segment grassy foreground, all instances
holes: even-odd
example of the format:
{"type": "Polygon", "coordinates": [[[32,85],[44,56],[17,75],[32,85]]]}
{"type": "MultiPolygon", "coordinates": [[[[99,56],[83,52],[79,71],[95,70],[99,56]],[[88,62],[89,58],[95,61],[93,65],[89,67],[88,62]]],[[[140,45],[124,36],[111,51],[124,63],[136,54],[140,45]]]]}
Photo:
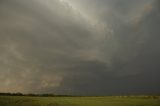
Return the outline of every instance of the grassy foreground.
{"type": "Polygon", "coordinates": [[[100,97],[36,97],[18,96],[0,96],[0,106],[160,106],[160,97],[148,97],[142,96],[127,97],[121,96],[123,97],[118,96],[114,96],[100,97]]]}

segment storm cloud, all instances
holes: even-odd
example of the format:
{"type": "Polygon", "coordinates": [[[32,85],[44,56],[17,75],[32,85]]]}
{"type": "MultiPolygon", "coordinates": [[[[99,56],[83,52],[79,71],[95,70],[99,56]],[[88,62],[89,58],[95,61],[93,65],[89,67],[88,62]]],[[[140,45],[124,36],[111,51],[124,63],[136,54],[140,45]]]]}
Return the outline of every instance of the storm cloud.
{"type": "Polygon", "coordinates": [[[158,81],[160,80],[160,50],[159,45],[160,35],[160,4],[159,0],[81,0],[1,0],[0,3],[0,92],[11,92],[34,93],[48,93],[67,94],[90,95],[111,95],[134,94],[160,94],[160,85],[158,81]]]}

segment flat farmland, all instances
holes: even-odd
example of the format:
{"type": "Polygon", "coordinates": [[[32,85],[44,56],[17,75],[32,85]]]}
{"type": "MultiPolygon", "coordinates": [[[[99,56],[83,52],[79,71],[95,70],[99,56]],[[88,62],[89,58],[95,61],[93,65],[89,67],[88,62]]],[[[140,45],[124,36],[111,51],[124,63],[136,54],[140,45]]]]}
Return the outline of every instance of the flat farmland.
{"type": "Polygon", "coordinates": [[[0,106],[160,106],[160,97],[158,96],[154,97],[146,96],[131,96],[133,97],[127,96],[114,96],[96,97],[38,97],[20,96],[0,96],[0,106]]]}

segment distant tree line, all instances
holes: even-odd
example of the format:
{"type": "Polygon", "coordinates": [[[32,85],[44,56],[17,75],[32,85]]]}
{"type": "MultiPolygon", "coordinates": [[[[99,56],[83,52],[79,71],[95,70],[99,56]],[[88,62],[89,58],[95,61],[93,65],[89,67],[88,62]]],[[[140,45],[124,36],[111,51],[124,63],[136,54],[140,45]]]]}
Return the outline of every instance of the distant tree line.
{"type": "MultiPolygon", "coordinates": [[[[28,94],[18,93],[0,93],[0,96],[24,96],[39,97],[103,97],[101,96],[83,96],[81,95],[82,96],[78,95],[63,95],[49,94],[36,94],[32,93],[28,94]]],[[[125,95],[121,96],[113,96],[111,97],[116,97],[120,98],[118,97],[123,98],[135,98],[139,97],[137,98],[151,99],[151,98],[154,99],[160,99],[160,96],[158,95],[145,95],[147,96],[143,95],[141,95],[137,96],[139,95],[136,96],[132,95],[134,96],[130,95],[123,96],[125,95]]]]}
{"type": "Polygon", "coordinates": [[[35,96],[40,97],[81,97],[77,95],[76,96],[74,95],[62,95],[48,94],[36,94],[30,93],[30,94],[16,93],[0,93],[0,96],[32,96],[37,97],[35,96]]]}
{"type": "Polygon", "coordinates": [[[23,96],[25,94],[19,93],[0,93],[0,96],[23,96]]]}

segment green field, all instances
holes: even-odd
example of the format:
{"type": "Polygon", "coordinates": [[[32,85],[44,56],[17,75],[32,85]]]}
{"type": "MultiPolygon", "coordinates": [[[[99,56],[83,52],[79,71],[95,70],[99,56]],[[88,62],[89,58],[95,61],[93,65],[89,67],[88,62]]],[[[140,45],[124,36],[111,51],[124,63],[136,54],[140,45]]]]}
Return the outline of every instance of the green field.
{"type": "Polygon", "coordinates": [[[100,97],[37,97],[19,96],[0,96],[0,106],[160,106],[160,97],[156,97],[140,96],[129,97],[121,96],[123,97],[118,96],[114,96],[100,97]]]}

